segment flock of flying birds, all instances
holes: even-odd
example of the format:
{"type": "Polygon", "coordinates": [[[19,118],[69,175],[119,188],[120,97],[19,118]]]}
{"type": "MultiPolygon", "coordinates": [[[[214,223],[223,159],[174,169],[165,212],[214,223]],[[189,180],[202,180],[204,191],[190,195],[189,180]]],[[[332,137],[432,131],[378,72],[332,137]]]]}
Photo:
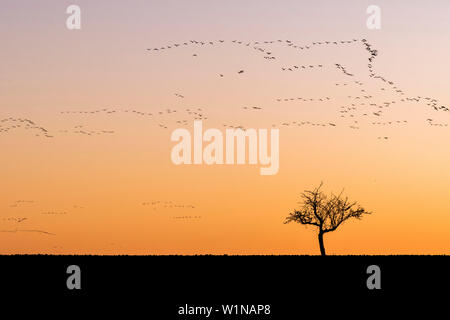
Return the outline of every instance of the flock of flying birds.
{"type": "MultiPolygon", "coordinates": [[[[274,45],[286,47],[299,52],[312,50],[318,47],[332,47],[354,45],[361,45],[368,55],[367,66],[369,77],[381,84],[380,93],[391,92],[396,98],[381,102],[375,101],[376,93],[369,93],[365,83],[361,81],[345,66],[339,63],[290,64],[280,66],[280,72],[299,72],[328,70],[332,68],[341,72],[343,76],[348,77],[348,81],[334,83],[335,87],[344,88],[352,88],[360,93],[344,96],[349,102],[345,105],[336,106],[338,119],[325,122],[319,122],[302,119],[291,119],[278,123],[273,123],[271,127],[336,127],[342,125],[343,119],[350,129],[356,130],[360,129],[363,118],[369,119],[363,123],[382,128],[388,126],[403,126],[408,124],[408,120],[403,119],[393,120],[384,120],[383,117],[389,109],[401,103],[413,104],[422,104],[437,112],[450,112],[449,108],[436,99],[428,96],[417,95],[407,96],[404,90],[398,87],[396,83],[375,72],[374,63],[379,52],[365,39],[358,39],[314,42],[307,44],[297,44],[293,41],[277,39],[269,41],[242,41],[234,40],[200,41],[194,40],[146,49],[148,53],[154,54],[185,47],[196,51],[190,55],[196,59],[202,59],[199,51],[202,47],[230,45],[245,47],[257,54],[268,63],[274,63],[280,60],[276,55],[274,45]]],[[[174,125],[188,126],[195,120],[207,120],[207,108],[197,106],[164,108],[157,110],[139,110],[135,108],[104,107],[93,110],[68,110],[59,112],[61,116],[82,118],[98,116],[109,116],[130,115],[138,117],[151,119],[156,126],[162,129],[169,129],[169,122],[174,125]]],[[[116,130],[93,130],[82,124],[59,130],[51,130],[28,118],[8,117],[0,120],[0,135],[10,134],[15,131],[24,130],[33,133],[36,137],[51,138],[65,134],[76,134],[88,136],[96,136],[116,133],[116,130]]],[[[273,103],[298,103],[312,106],[316,103],[336,104],[336,97],[329,95],[319,97],[310,97],[298,96],[273,98],[273,103]]],[[[148,206],[154,210],[165,209],[196,209],[193,205],[158,200],[158,201],[143,202],[141,206],[148,206]]],[[[233,71],[227,70],[215,75],[221,79],[232,75],[243,77],[247,74],[245,69],[239,68],[233,71]]],[[[16,228],[11,230],[0,230],[0,232],[16,233],[20,232],[39,233],[49,235],[55,235],[46,231],[35,229],[22,229],[16,228]]],[[[243,112],[264,112],[268,107],[260,105],[240,107],[243,112]]],[[[22,225],[29,218],[23,217],[9,217],[1,220],[22,225]]],[[[447,123],[439,122],[427,117],[426,123],[434,127],[448,127],[447,123]]],[[[188,215],[172,216],[172,218],[183,220],[199,220],[201,216],[188,215]]],[[[19,207],[34,202],[25,200],[18,200],[9,207],[19,207]]],[[[244,125],[221,123],[224,128],[245,129],[244,125]]],[[[187,101],[185,93],[174,92],[173,96],[181,102],[187,101]]],[[[67,211],[49,211],[40,213],[44,215],[66,215],[67,211]]],[[[381,135],[376,138],[382,140],[389,140],[387,136],[381,135]]],[[[75,209],[84,207],[74,205],[75,209]]]]}
{"type": "MultiPolygon", "coordinates": [[[[0,225],[1,222],[6,223],[9,225],[12,223],[15,227],[12,229],[4,230],[0,230],[0,233],[19,233],[23,232],[30,233],[36,233],[46,235],[55,235],[54,233],[43,230],[37,229],[21,229],[17,228],[18,223],[22,225],[24,221],[30,221],[29,217],[18,216],[16,217],[11,216],[9,217],[4,217],[0,219],[0,225]]],[[[166,209],[172,210],[175,209],[183,209],[192,210],[196,208],[194,205],[182,203],[174,201],[170,201],[156,200],[157,201],[142,202],[142,206],[150,206],[154,211],[166,209]]],[[[25,207],[25,205],[29,205],[34,212],[32,204],[35,204],[35,201],[31,200],[17,200],[9,207],[14,208],[25,207]]],[[[40,213],[41,215],[56,216],[66,215],[69,213],[66,211],[45,211],[40,213]]],[[[193,220],[197,220],[202,218],[202,216],[184,215],[182,216],[172,216],[171,219],[193,220]]],[[[84,207],[79,205],[72,205],[73,209],[84,209],[84,207]]]]}
{"type": "Polygon", "coordinates": [[[187,216],[174,216],[173,219],[175,219],[180,220],[178,219],[187,220],[197,220],[202,218],[202,216],[193,216],[189,215],[187,216]]]}
{"type": "Polygon", "coordinates": [[[49,131],[45,128],[36,124],[36,123],[29,119],[23,118],[18,118],[11,117],[5,118],[0,120],[0,134],[9,132],[17,129],[21,129],[28,130],[34,132],[36,136],[41,136],[49,138],[53,138],[53,135],[49,134],[49,131]]]}
{"type": "MultiPolygon", "coordinates": [[[[194,205],[190,204],[178,203],[173,201],[169,201],[157,200],[156,201],[144,202],[143,201],[142,206],[146,206],[150,207],[153,211],[167,210],[182,209],[187,209],[191,210],[196,208],[194,205]]],[[[199,216],[185,215],[183,216],[172,216],[173,219],[194,220],[200,219],[203,217],[199,216]]]]}
{"type": "MultiPolygon", "coordinates": [[[[21,232],[30,233],[35,233],[45,235],[55,235],[54,233],[39,229],[21,229],[17,227],[20,223],[22,226],[24,221],[29,221],[34,219],[28,217],[18,216],[14,217],[13,215],[9,217],[5,217],[1,218],[1,221],[9,225],[13,224],[15,227],[12,229],[4,230],[0,230],[1,233],[23,233],[21,232]]],[[[34,205],[37,203],[33,200],[18,200],[9,205],[12,210],[16,210],[25,208],[27,211],[34,212],[36,211],[34,205]]],[[[65,215],[68,213],[65,211],[46,211],[44,212],[40,212],[40,214],[45,215],[65,215]]],[[[83,207],[76,205],[73,206],[74,209],[79,209],[83,207]]]]}
{"type": "Polygon", "coordinates": [[[16,233],[20,232],[31,233],[35,233],[49,235],[56,235],[53,233],[42,230],[34,229],[20,229],[16,228],[12,230],[0,230],[0,232],[5,233],[16,233]]]}
{"type": "MultiPolygon", "coordinates": [[[[275,45],[282,46],[299,51],[310,51],[318,47],[333,47],[363,44],[362,48],[368,53],[367,64],[369,77],[380,82],[383,86],[379,90],[383,92],[390,92],[398,95],[398,99],[390,99],[381,103],[374,101],[377,94],[366,92],[365,84],[357,79],[355,75],[340,63],[302,64],[295,64],[288,66],[280,66],[280,71],[285,72],[303,71],[316,69],[320,71],[329,68],[337,68],[350,80],[343,83],[336,83],[335,86],[348,87],[355,86],[360,93],[359,95],[348,95],[344,98],[349,99],[349,104],[338,108],[339,117],[352,121],[346,124],[349,129],[361,129],[361,119],[357,120],[358,117],[377,118],[383,116],[388,109],[396,104],[405,103],[418,103],[426,105],[437,111],[450,112],[449,108],[440,103],[436,98],[420,96],[409,96],[392,81],[376,73],[374,67],[375,60],[379,52],[365,39],[357,39],[333,41],[318,41],[305,44],[297,44],[293,41],[280,39],[267,41],[241,41],[237,40],[227,41],[222,39],[214,41],[201,41],[193,40],[157,47],[147,48],[147,52],[154,54],[183,47],[195,50],[192,56],[198,58],[202,55],[197,51],[209,46],[220,46],[229,45],[247,47],[271,63],[277,61],[275,45]],[[272,49],[267,49],[270,45],[272,49]]],[[[168,129],[170,125],[187,126],[194,120],[207,120],[206,111],[204,107],[167,108],[155,111],[132,109],[128,108],[110,107],[93,110],[72,110],[62,111],[60,115],[73,116],[95,116],[104,115],[114,116],[125,114],[151,118],[154,124],[162,129],[168,129]]],[[[0,120],[0,134],[6,134],[16,130],[24,129],[34,133],[37,137],[51,138],[63,134],[76,134],[88,136],[96,136],[116,133],[116,130],[94,130],[83,124],[68,128],[54,131],[37,124],[30,119],[9,117],[0,120]]],[[[288,121],[272,124],[272,127],[304,126],[327,127],[335,127],[344,124],[337,121],[329,121],[320,123],[309,119],[298,119],[294,121],[288,121]]],[[[315,97],[295,97],[274,98],[274,101],[284,103],[294,102],[307,104],[320,103],[337,104],[335,97],[331,96],[315,97]]],[[[407,120],[403,119],[384,121],[369,119],[366,123],[378,126],[387,126],[399,123],[406,124],[407,120]]],[[[244,106],[241,110],[252,111],[263,111],[268,107],[260,106],[244,106]]],[[[246,129],[243,124],[228,124],[222,123],[223,127],[246,129]]],[[[426,121],[432,126],[445,127],[449,124],[436,122],[432,119],[426,121]]],[[[186,96],[176,91],[173,96],[183,101],[186,96]]],[[[234,72],[239,76],[244,76],[245,69],[239,69],[234,72]]],[[[222,78],[230,72],[222,72],[217,75],[222,78]]]]}
{"type": "MultiPolygon", "coordinates": [[[[382,103],[376,103],[373,101],[374,95],[367,93],[365,89],[360,89],[361,94],[356,96],[347,96],[348,99],[353,100],[349,106],[342,106],[340,118],[355,118],[357,109],[363,107],[370,107],[377,110],[366,111],[361,115],[364,117],[379,117],[383,116],[384,111],[396,103],[405,102],[415,102],[422,103],[430,107],[436,111],[444,111],[448,112],[449,108],[443,105],[436,99],[429,97],[418,96],[406,97],[405,92],[401,89],[392,81],[383,76],[377,74],[374,69],[374,62],[379,52],[365,39],[360,40],[356,39],[347,40],[314,42],[302,45],[296,44],[290,40],[279,40],[249,42],[234,40],[230,42],[224,40],[210,41],[201,41],[191,40],[187,42],[173,44],[160,47],[148,48],[147,51],[153,53],[160,53],[167,50],[173,50],[179,47],[193,47],[198,48],[219,45],[224,45],[228,43],[248,47],[262,54],[264,59],[271,60],[277,60],[273,50],[266,49],[265,47],[272,44],[280,44],[298,50],[310,50],[322,46],[333,46],[348,45],[357,43],[361,43],[363,47],[369,54],[367,66],[370,78],[381,81],[384,86],[379,91],[390,91],[399,96],[399,99],[386,101],[382,103]]],[[[324,64],[300,64],[288,66],[282,66],[280,71],[289,72],[317,69],[323,69],[327,66],[324,64]]],[[[288,98],[277,98],[276,101],[281,102],[333,102],[333,97],[312,98],[298,97],[292,97],[288,98]]],[[[274,127],[279,125],[284,126],[296,125],[298,126],[310,124],[317,126],[337,126],[338,124],[334,122],[322,123],[315,123],[311,121],[307,121],[303,120],[271,125],[274,127]]],[[[369,121],[369,124],[378,125],[389,125],[397,123],[406,124],[407,120],[402,119],[393,121],[369,121]]],[[[339,70],[346,76],[355,78],[354,74],[348,71],[346,67],[339,63],[334,63],[333,66],[339,70]]],[[[352,129],[359,129],[360,125],[358,120],[354,120],[348,127],[352,129]]],[[[242,107],[245,110],[263,110],[262,106],[242,107]]],[[[224,125],[225,127],[240,128],[244,129],[244,125],[224,125]]],[[[352,80],[352,83],[360,86],[364,86],[363,82],[356,80],[352,80]]],[[[448,126],[444,122],[439,124],[428,122],[432,125],[443,126],[448,126]]],[[[348,83],[341,84],[336,82],[336,86],[347,86],[348,83]]],[[[244,70],[238,70],[238,74],[244,73],[244,70]]],[[[199,58],[199,54],[196,53],[192,55],[199,58]]],[[[220,73],[219,76],[224,78],[224,73],[220,73]]]]}
{"type": "Polygon", "coordinates": [[[12,207],[20,207],[26,205],[32,205],[34,202],[34,200],[18,200],[16,201],[9,206],[12,207]]]}

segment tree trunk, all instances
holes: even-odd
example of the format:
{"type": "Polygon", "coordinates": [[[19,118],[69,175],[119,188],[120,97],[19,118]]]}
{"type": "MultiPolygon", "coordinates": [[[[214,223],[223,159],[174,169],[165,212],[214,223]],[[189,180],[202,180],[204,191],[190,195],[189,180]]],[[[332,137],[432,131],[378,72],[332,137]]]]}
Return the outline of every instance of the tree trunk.
{"type": "Polygon", "coordinates": [[[323,235],[324,233],[320,231],[319,230],[318,238],[319,242],[320,250],[322,256],[326,256],[325,248],[324,246],[323,235]]]}

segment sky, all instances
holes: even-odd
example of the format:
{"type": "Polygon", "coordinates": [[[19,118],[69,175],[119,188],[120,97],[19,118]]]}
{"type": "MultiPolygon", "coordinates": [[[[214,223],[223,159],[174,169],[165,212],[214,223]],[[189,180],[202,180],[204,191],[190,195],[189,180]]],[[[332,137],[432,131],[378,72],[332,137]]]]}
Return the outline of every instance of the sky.
{"type": "Polygon", "coordinates": [[[442,0],[430,4],[423,1],[136,1],[2,1],[0,5],[0,97],[0,254],[42,253],[70,254],[319,254],[315,229],[282,222],[299,205],[300,193],[324,183],[324,192],[343,193],[373,213],[360,220],[349,221],[324,237],[328,254],[448,254],[450,250],[450,160],[450,113],[438,107],[450,105],[448,86],[450,38],[450,2],[442,0]],[[182,127],[192,132],[195,119],[201,119],[204,128],[232,128],[279,129],[279,171],[276,175],[260,176],[260,165],[175,165],[171,160],[171,132],[182,127]],[[75,4],[81,8],[81,30],[68,30],[66,7],[75,4]],[[368,5],[378,5],[381,10],[381,29],[369,30],[366,25],[368,5]],[[372,63],[373,73],[387,81],[370,76],[366,43],[378,54],[372,63]],[[344,65],[347,75],[335,65],[344,65]]]}

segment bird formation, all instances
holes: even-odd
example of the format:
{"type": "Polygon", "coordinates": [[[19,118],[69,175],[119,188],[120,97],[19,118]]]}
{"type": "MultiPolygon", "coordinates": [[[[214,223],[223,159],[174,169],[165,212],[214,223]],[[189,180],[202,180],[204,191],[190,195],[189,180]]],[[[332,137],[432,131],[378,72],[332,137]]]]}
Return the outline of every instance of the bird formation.
{"type": "Polygon", "coordinates": [[[12,230],[0,230],[0,232],[7,233],[16,233],[21,232],[38,233],[48,235],[54,235],[56,234],[52,233],[42,230],[24,229],[14,229],[12,230]]]}
{"type": "MultiPolygon", "coordinates": [[[[190,40],[189,42],[177,43],[160,47],[151,48],[147,48],[147,51],[152,52],[162,52],[165,50],[175,49],[179,47],[187,47],[198,46],[200,47],[205,46],[210,46],[223,44],[227,41],[223,40],[211,41],[202,41],[190,40]]],[[[242,45],[246,47],[249,47],[260,53],[264,53],[264,58],[271,60],[276,58],[270,54],[273,54],[258,46],[261,43],[257,41],[253,43],[249,42],[246,43],[241,41],[233,40],[228,43],[239,45],[242,45]]],[[[265,41],[264,44],[274,43],[273,41],[269,42],[265,41]]],[[[196,57],[199,55],[195,53],[191,56],[196,57]]]]}
{"type": "MultiPolygon", "coordinates": [[[[449,108],[433,97],[427,96],[410,95],[398,86],[395,82],[376,72],[375,63],[379,53],[366,39],[356,39],[346,40],[313,42],[305,44],[298,44],[293,41],[277,39],[269,41],[244,41],[234,40],[198,41],[194,40],[146,49],[149,53],[154,54],[181,48],[190,48],[189,55],[199,60],[203,57],[197,53],[200,48],[219,45],[223,46],[227,44],[242,47],[263,58],[265,62],[279,67],[277,72],[288,72],[313,70],[324,72],[334,68],[339,70],[343,75],[344,81],[331,83],[341,91],[356,90],[357,94],[353,92],[340,96],[329,95],[314,98],[306,97],[299,97],[297,92],[288,98],[277,98],[273,100],[279,102],[321,103],[334,104],[340,98],[345,99],[344,106],[336,106],[337,119],[332,119],[325,121],[317,121],[301,119],[276,122],[271,127],[300,127],[304,126],[322,128],[326,127],[330,128],[339,127],[345,125],[352,130],[359,130],[363,124],[380,127],[407,125],[409,120],[385,120],[389,110],[401,104],[422,104],[430,108],[434,111],[449,112],[449,108]],[[341,63],[330,63],[326,61],[318,61],[321,63],[282,63],[277,50],[281,46],[296,50],[300,53],[305,50],[310,51],[316,48],[325,47],[335,48],[340,46],[361,45],[368,55],[367,69],[369,78],[377,81],[360,81],[357,76],[341,63]],[[379,96],[387,91],[394,94],[394,99],[388,99],[380,100],[379,96]],[[382,85],[377,89],[369,88],[369,83],[376,82],[382,85]],[[195,47],[195,53],[190,49],[195,47]]],[[[92,110],[73,110],[61,111],[63,115],[84,117],[130,115],[142,118],[154,120],[157,127],[164,129],[168,129],[170,125],[185,126],[191,125],[193,120],[207,120],[206,111],[203,107],[184,107],[153,110],[138,110],[134,108],[125,108],[115,107],[92,110]]],[[[49,138],[54,136],[46,128],[29,119],[9,117],[0,120],[0,134],[5,134],[21,129],[28,130],[38,136],[49,138]]],[[[142,206],[149,207],[154,210],[163,209],[195,209],[194,205],[167,201],[157,201],[143,202],[142,206]]],[[[116,133],[112,130],[96,130],[86,129],[85,125],[78,125],[69,129],[64,129],[56,132],[77,134],[90,136],[116,133]]],[[[241,78],[245,80],[252,71],[244,66],[238,68],[216,72],[213,76],[223,78],[231,74],[241,78]]],[[[0,231],[13,233],[22,232],[31,232],[54,235],[46,231],[35,229],[15,229],[0,231]]],[[[259,104],[255,106],[243,106],[241,110],[263,112],[270,108],[259,104]]],[[[430,117],[425,121],[432,127],[448,127],[446,123],[437,122],[430,117]]],[[[246,126],[242,124],[227,124],[222,122],[222,127],[245,130],[246,126]]],[[[186,100],[185,95],[176,92],[172,95],[177,98],[177,103],[184,104],[186,100]]],[[[172,217],[179,220],[199,219],[202,217],[186,215],[172,217]]],[[[40,213],[44,215],[66,215],[66,211],[49,211],[40,213]]],[[[19,200],[10,206],[15,207],[27,204],[31,204],[35,201],[19,200]]],[[[3,218],[3,221],[23,222],[28,218],[3,218]]],[[[379,133],[377,139],[381,141],[388,141],[391,137],[379,133]]],[[[293,73],[293,77],[302,76],[302,73],[293,73]]],[[[73,206],[74,209],[82,209],[82,206],[73,206]]]]}
{"type": "Polygon", "coordinates": [[[249,107],[243,106],[245,107],[241,107],[245,110],[262,110],[263,108],[257,106],[249,107]]]}
{"type": "Polygon", "coordinates": [[[42,215],[65,215],[68,213],[64,211],[64,212],[49,211],[47,212],[41,212],[42,215]]]}
{"type": "MultiPolygon", "coordinates": [[[[145,112],[134,109],[103,108],[91,111],[70,110],[61,112],[61,114],[71,115],[69,114],[82,115],[109,115],[130,114],[142,117],[150,117],[155,120],[161,119],[164,121],[158,121],[156,125],[161,128],[168,129],[168,124],[165,122],[168,116],[173,117],[175,116],[180,117],[185,117],[185,119],[173,119],[172,123],[187,126],[190,121],[197,120],[204,120],[208,119],[202,108],[196,107],[189,107],[191,108],[177,109],[169,108],[160,110],[155,112],[145,112]],[[164,119],[160,118],[164,116],[164,119]]],[[[115,133],[115,131],[109,130],[94,131],[92,130],[78,130],[84,126],[77,126],[73,129],[79,129],[77,130],[61,130],[61,132],[68,133],[74,133],[90,135],[109,134],[115,133]]]]}
{"type": "Polygon", "coordinates": [[[319,123],[308,121],[302,121],[298,120],[300,121],[284,122],[280,123],[279,125],[275,124],[272,125],[272,127],[285,126],[287,127],[292,126],[296,126],[298,127],[303,126],[322,127],[326,127],[328,126],[335,127],[337,126],[336,123],[326,122],[328,123],[319,123]]]}
{"type": "MultiPolygon", "coordinates": [[[[368,59],[369,63],[368,65],[369,73],[369,77],[380,80],[389,85],[394,93],[404,96],[405,92],[397,87],[393,81],[390,81],[384,77],[376,74],[373,68],[373,63],[374,59],[378,56],[378,51],[372,48],[372,45],[368,43],[366,39],[362,39],[361,41],[370,55],[368,59]]],[[[442,111],[449,112],[450,110],[449,108],[443,105],[439,105],[438,100],[430,97],[423,97],[419,96],[416,98],[410,98],[400,100],[402,101],[410,101],[414,100],[418,102],[421,98],[427,100],[427,105],[431,107],[436,111],[442,111]]],[[[385,88],[381,88],[381,90],[385,91],[385,88]]]]}
{"type": "MultiPolygon", "coordinates": [[[[250,48],[258,53],[262,53],[265,58],[270,60],[274,60],[274,47],[270,50],[266,48],[270,45],[284,45],[290,48],[301,50],[307,50],[322,46],[334,46],[362,43],[365,50],[369,53],[368,62],[369,77],[380,80],[387,84],[391,90],[403,96],[406,94],[394,84],[395,83],[375,73],[374,64],[375,59],[378,55],[378,51],[365,39],[360,40],[356,39],[348,40],[314,42],[304,45],[295,44],[292,40],[283,40],[279,39],[268,41],[252,41],[248,42],[235,40],[229,41],[222,40],[214,41],[201,41],[191,40],[187,42],[168,45],[163,47],[146,49],[149,51],[155,52],[172,49],[179,47],[189,46],[204,47],[216,45],[223,45],[227,43],[250,48]]],[[[384,111],[397,102],[422,101],[426,102],[436,110],[448,110],[445,106],[439,105],[437,99],[420,97],[406,98],[402,97],[401,101],[386,101],[380,104],[372,102],[374,95],[367,92],[362,81],[354,80],[350,82],[362,88],[358,90],[364,94],[358,95],[349,95],[345,97],[351,100],[367,100],[368,102],[353,103],[350,105],[342,108],[339,112],[341,118],[354,118],[358,116],[369,117],[383,117],[384,111]],[[361,107],[364,107],[362,114],[357,113],[361,107]],[[371,111],[366,108],[372,108],[377,109],[371,111]]],[[[100,109],[93,111],[66,111],[66,113],[91,114],[101,113],[112,114],[116,114],[120,112],[131,113],[141,116],[159,116],[170,113],[175,113],[179,110],[168,110],[152,113],[135,110],[100,109]]],[[[320,98],[293,97],[289,98],[277,98],[276,101],[281,102],[291,102],[295,101],[304,102],[321,102],[332,101],[333,97],[328,96],[320,98]]],[[[323,69],[324,64],[300,64],[287,67],[281,67],[281,71],[290,71],[310,69],[316,68],[323,69]]],[[[327,126],[327,123],[319,123],[312,121],[300,121],[296,123],[291,122],[281,122],[280,126],[303,125],[309,125],[319,127],[327,126]]],[[[189,115],[193,116],[193,120],[204,120],[208,119],[202,113],[185,108],[189,115]]],[[[385,126],[399,123],[395,121],[370,121],[371,125],[385,126]]],[[[339,63],[333,65],[340,70],[345,75],[354,77],[353,73],[348,72],[346,67],[339,63]]],[[[94,134],[107,133],[107,131],[96,131],[79,130],[75,133],[88,134],[94,134]]],[[[187,126],[190,124],[189,119],[178,119],[173,122],[178,125],[187,126]]],[[[245,125],[223,124],[223,127],[237,129],[245,129],[245,125]]],[[[351,129],[359,129],[361,124],[356,121],[347,126],[351,129]]],[[[244,106],[242,110],[263,110],[263,106],[253,107],[244,106]]],[[[160,128],[168,129],[168,122],[160,122],[157,124],[160,128]]],[[[349,86],[351,83],[345,82],[343,83],[335,83],[335,86],[349,86]]],[[[185,96],[179,93],[173,93],[177,97],[183,99],[185,96]]],[[[236,72],[243,75],[244,68],[236,72]]],[[[219,76],[224,78],[224,73],[220,73],[219,76]]],[[[384,91],[387,89],[383,87],[379,91],[384,91]]],[[[333,125],[339,125],[334,121],[332,121],[333,125]]]]}
{"type": "MultiPolygon", "coordinates": [[[[365,39],[359,39],[327,41],[317,41],[304,44],[298,44],[291,40],[242,41],[238,40],[221,40],[207,41],[190,40],[185,42],[175,43],[159,47],[147,48],[148,53],[162,53],[163,51],[179,49],[185,47],[205,48],[209,46],[227,45],[239,46],[250,49],[259,54],[267,60],[275,61],[275,53],[280,46],[298,50],[313,50],[314,48],[325,47],[335,48],[344,45],[362,44],[365,51],[369,54],[367,67],[371,78],[380,80],[386,85],[378,90],[384,91],[388,89],[400,95],[402,99],[397,102],[422,102],[436,111],[449,111],[449,108],[440,103],[437,99],[421,96],[405,98],[406,93],[402,89],[398,88],[394,82],[381,75],[377,74],[375,70],[375,61],[380,53],[365,39]]],[[[169,109],[149,112],[132,109],[104,108],[90,111],[64,111],[60,114],[96,115],[97,114],[116,115],[120,113],[125,113],[156,118],[162,116],[180,114],[181,110],[169,109]]],[[[36,135],[50,138],[55,136],[44,127],[36,125],[32,120],[23,118],[5,118],[0,121],[0,133],[7,133],[14,129],[34,130],[36,135]]],[[[156,126],[163,129],[168,129],[170,124],[188,126],[192,120],[204,120],[208,119],[203,112],[193,109],[184,109],[189,117],[173,119],[169,124],[166,119],[156,120],[156,126]]],[[[115,133],[115,130],[92,130],[79,126],[78,128],[58,130],[59,133],[95,136],[115,133]]],[[[384,111],[396,102],[390,100],[381,104],[372,102],[366,105],[360,102],[359,106],[368,106],[380,109],[376,111],[365,110],[361,116],[383,117],[384,111]]],[[[279,102],[299,101],[304,102],[324,102],[336,98],[328,96],[321,98],[307,98],[301,97],[281,98],[275,99],[279,102]]],[[[374,94],[366,92],[363,82],[356,80],[351,82],[364,88],[359,91],[365,94],[347,96],[348,99],[357,100],[374,100],[374,94]]],[[[280,67],[282,71],[291,71],[311,69],[315,68],[322,69],[325,64],[303,64],[280,67]]],[[[340,62],[333,65],[345,75],[355,77],[340,62]]],[[[356,112],[347,109],[341,113],[340,118],[353,118],[357,116],[356,112]]],[[[256,107],[243,107],[242,110],[263,110],[262,106],[256,107]]],[[[232,128],[244,128],[244,125],[225,125],[232,128]]],[[[337,86],[350,86],[348,82],[334,84],[337,86]]],[[[184,94],[174,93],[177,98],[184,99],[184,94]]],[[[243,68],[235,72],[241,75],[245,72],[243,68]]],[[[223,78],[225,73],[220,73],[219,76],[223,78]]],[[[441,126],[435,123],[432,125],[441,126]]]]}
{"type": "Polygon", "coordinates": [[[3,221],[12,221],[18,223],[22,222],[28,219],[29,218],[21,217],[10,217],[8,218],[2,218],[3,221]]]}
{"type": "Polygon", "coordinates": [[[230,129],[237,129],[246,130],[246,128],[244,126],[240,125],[236,125],[222,124],[223,127],[230,129]]]}
{"type": "Polygon", "coordinates": [[[168,209],[195,209],[195,205],[181,203],[177,203],[173,201],[166,201],[158,200],[156,201],[144,202],[143,201],[142,206],[150,206],[154,210],[163,209],[161,208],[168,209]]]}
{"type": "MultiPolygon", "coordinates": [[[[230,43],[238,45],[242,45],[246,47],[250,47],[254,49],[258,52],[264,53],[266,59],[273,57],[272,49],[269,51],[260,46],[266,46],[276,44],[286,45],[288,47],[300,50],[307,50],[322,46],[336,46],[361,43],[367,52],[369,53],[368,62],[369,77],[380,80],[387,84],[396,94],[405,95],[404,91],[398,88],[393,81],[391,81],[382,76],[375,73],[374,64],[375,59],[378,55],[378,50],[374,49],[372,45],[365,39],[358,40],[358,39],[332,41],[318,41],[302,45],[296,44],[290,40],[279,40],[261,41],[243,41],[233,40],[230,42],[224,40],[214,41],[201,41],[191,40],[183,45],[195,45],[204,46],[218,44],[230,43]]],[[[295,65],[290,67],[282,67],[281,70],[286,71],[291,71],[304,69],[314,67],[320,67],[324,65],[295,65]]],[[[442,105],[439,106],[437,100],[435,99],[434,103],[429,104],[436,110],[441,110],[448,111],[448,108],[442,105]]],[[[335,66],[348,76],[354,76],[354,73],[349,73],[343,65],[336,63],[335,66]]],[[[181,44],[176,45],[168,46],[167,47],[175,48],[181,46],[181,44]]],[[[380,91],[385,91],[387,88],[381,88],[380,91]]],[[[154,51],[158,51],[157,48],[153,48],[154,51]]],[[[362,97],[355,97],[355,99],[359,99],[362,97]]],[[[223,78],[223,73],[219,75],[223,78]]],[[[371,96],[366,95],[366,97],[371,98],[371,96]]]]}
{"type": "Polygon", "coordinates": [[[195,220],[200,219],[203,217],[201,216],[174,216],[173,219],[191,220],[195,220]]]}
{"type": "Polygon", "coordinates": [[[405,124],[409,122],[406,120],[400,121],[402,120],[395,120],[397,121],[380,122],[373,122],[370,124],[375,125],[379,125],[383,126],[390,125],[401,124],[405,124]]]}
{"type": "Polygon", "coordinates": [[[447,127],[449,125],[446,123],[434,123],[434,120],[432,119],[427,119],[428,124],[431,126],[447,127]]]}
{"type": "Polygon", "coordinates": [[[282,102],[297,101],[299,100],[305,102],[322,102],[327,101],[332,99],[330,97],[314,98],[297,97],[295,98],[277,98],[276,101],[278,102],[282,102]]]}
{"type": "Polygon", "coordinates": [[[281,67],[281,70],[284,71],[298,71],[308,69],[321,68],[324,66],[321,64],[317,64],[319,65],[294,65],[290,67],[281,67]]]}
{"type": "Polygon", "coordinates": [[[335,86],[347,86],[352,83],[354,83],[360,86],[362,86],[365,84],[360,81],[356,80],[354,80],[354,81],[350,83],[346,82],[339,83],[335,83],[335,86]]]}
{"type": "Polygon", "coordinates": [[[233,44],[251,48],[258,52],[263,53],[265,57],[271,56],[272,52],[265,49],[261,46],[266,46],[274,44],[282,44],[295,49],[302,50],[306,50],[321,46],[328,46],[345,45],[359,42],[358,39],[347,40],[314,42],[306,44],[301,45],[297,44],[290,40],[276,39],[278,40],[262,41],[244,41],[234,40],[228,41],[224,40],[204,41],[190,40],[187,42],[177,43],[160,47],[147,48],[146,51],[156,53],[165,51],[166,50],[174,49],[184,47],[189,47],[193,46],[204,47],[215,45],[220,45],[224,44],[229,43],[233,44]]]}
{"type": "Polygon", "coordinates": [[[25,205],[30,205],[35,203],[35,201],[33,200],[19,200],[15,201],[12,205],[11,203],[10,207],[19,207],[25,205]]]}
{"type": "MultiPolygon", "coordinates": [[[[34,229],[20,229],[16,228],[11,230],[0,230],[0,232],[5,233],[36,233],[46,235],[55,235],[54,233],[48,232],[44,230],[34,229]]],[[[13,222],[19,224],[30,219],[26,217],[4,217],[0,219],[5,222],[13,222]]],[[[37,203],[33,200],[18,200],[13,203],[10,207],[18,207],[26,205],[31,205],[37,203]]],[[[39,214],[46,215],[65,215],[68,213],[65,211],[46,211],[39,214]]],[[[83,209],[84,207],[77,205],[73,205],[73,209],[83,209]]]]}
{"type": "Polygon", "coordinates": [[[92,135],[96,135],[113,134],[116,132],[112,130],[91,130],[85,129],[83,125],[77,125],[71,130],[60,130],[57,132],[62,133],[69,133],[85,135],[91,136],[92,135]]]}
{"type": "Polygon", "coordinates": [[[0,133],[7,133],[13,130],[23,129],[32,131],[36,132],[34,136],[42,136],[48,138],[53,138],[53,137],[46,128],[37,125],[36,123],[29,119],[23,118],[16,118],[11,117],[5,118],[0,120],[0,133]]]}
{"type": "MultiPolygon", "coordinates": [[[[44,230],[36,229],[22,229],[17,228],[9,230],[0,230],[1,233],[33,233],[45,235],[55,235],[55,234],[44,230]]],[[[5,222],[13,222],[19,224],[30,219],[26,217],[5,217],[0,219],[5,222]]],[[[17,200],[9,207],[19,207],[25,205],[31,205],[37,203],[33,200],[17,200]]],[[[65,215],[68,213],[65,211],[47,211],[45,212],[40,212],[40,214],[45,215],[65,215]]],[[[83,207],[74,204],[73,208],[83,209],[83,207]]]]}
{"type": "Polygon", "coordinates": [[[337,68],[342,71],[345,75],[352,76],[353,76],[355,75],[348,72],[347,71],[345,67],[337,63],[335,64],[336,68],[337,68]]]}

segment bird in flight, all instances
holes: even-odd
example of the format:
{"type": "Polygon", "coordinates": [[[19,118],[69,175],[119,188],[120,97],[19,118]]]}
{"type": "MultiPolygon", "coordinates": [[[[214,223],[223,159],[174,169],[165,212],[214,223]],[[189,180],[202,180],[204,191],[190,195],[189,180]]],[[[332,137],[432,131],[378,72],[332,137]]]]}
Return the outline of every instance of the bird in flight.
{"type": "Polygon", "coordinates": [[[0,230],[0,232],[16,233],[19,232],[29,232],[45,234],[50,235],[56,235],[54,234],[46,231],[40,230],[25,230],[15,229],[13,230],[0,230]]]}

